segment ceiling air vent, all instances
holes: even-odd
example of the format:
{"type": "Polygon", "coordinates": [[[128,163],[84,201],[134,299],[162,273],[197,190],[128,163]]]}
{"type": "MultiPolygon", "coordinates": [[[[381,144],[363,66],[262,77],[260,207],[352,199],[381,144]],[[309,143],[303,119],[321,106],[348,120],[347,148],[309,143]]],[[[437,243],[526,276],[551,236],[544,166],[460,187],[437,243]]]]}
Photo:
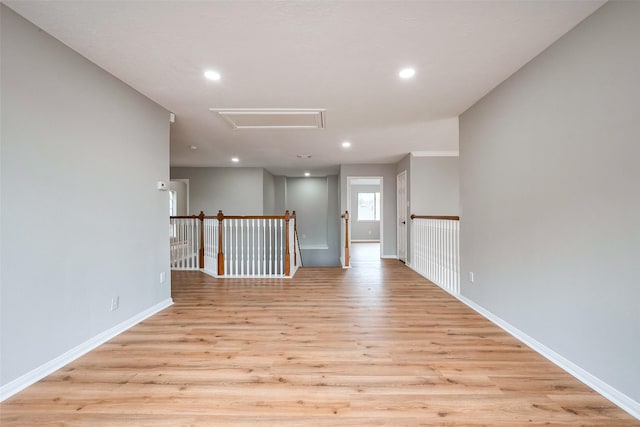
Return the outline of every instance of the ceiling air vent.
{"type": "Polygon", "coordinates": [[[209,110],[218,114],[231,124],[234,129],[325,129],[325,109],[272,109],[268,108],[260,109],[247,109],[243,108],[233,109],[222,109],[212,108],[209,110]]]}

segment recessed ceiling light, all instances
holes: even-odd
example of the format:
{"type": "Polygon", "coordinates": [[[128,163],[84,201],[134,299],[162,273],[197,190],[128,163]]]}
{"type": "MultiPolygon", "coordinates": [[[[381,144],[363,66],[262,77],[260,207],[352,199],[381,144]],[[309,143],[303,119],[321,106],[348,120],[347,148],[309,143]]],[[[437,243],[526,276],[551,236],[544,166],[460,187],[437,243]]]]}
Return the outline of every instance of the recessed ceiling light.
{"type": "Polygon", "coordinates": [[[308,154],[298,154],[295,156],[301,159],[308,159],[312,157],[312,155],[308,154]]]}
{"type": "Polygon", "coordinates": [[[403,68],[399,73],[399,77],[404,79],[408,79],[414,76],[415,74],[415,69],[411,68],[403,68]]]}
{"type": "Polygon", "coordinates": [[[351,143],[349,141],[345,141],[343,142],[342,143],[342,147],[347,148],[351,147],[351,143]]]}
{"type": "Polygon", "coordinates": [[[207,79],[216,81],[221,79],[221,75],[217,72],[212,70],[209,70],[204,72],[204,75],[207,79]]]}
{"type": "Polygon", "coordinates": [[[231,160],[232,162],[237,163],[239,162],[239,158],[237,157],[232,157],[231,160]]]}
{"type": "Polygon", "coordinates": [[[192,150],[196,150],[199,148],[195,145],[191,145],[190,148],[192,150]]]}
{"type": "Polygon", "coordinates": [[[310,172],[305,172],[304,175],[305,177],[309,177],[311,175],[310,172]]]}

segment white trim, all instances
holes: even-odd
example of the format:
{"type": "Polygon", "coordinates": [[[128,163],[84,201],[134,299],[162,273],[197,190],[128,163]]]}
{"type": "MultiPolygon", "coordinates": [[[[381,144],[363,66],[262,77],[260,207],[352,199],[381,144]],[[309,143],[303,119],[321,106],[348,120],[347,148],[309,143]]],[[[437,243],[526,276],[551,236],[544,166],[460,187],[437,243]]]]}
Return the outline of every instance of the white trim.
{"type": "Polygon", "coordinates": [[[186,216],[191,215],[190,210],[190,196],[189,198],[190,190],[190,184],[189,179],[179,178],[176,179],[170,179],[170,181],[173,181],[182,182],[186,184],[186,196],[187,200],[186,207],[186,216]]]}
{"type": "Polygon", "coordinates": [[[378,243],[381,241],[378,239],[363,239],[353,240],[352,238],[351,242],[354,243],[378,243]]]}
{"type": "MultiPolygon", "coordinates": [[[[376,176],[365,175],[361,176],[358,175],[354,176],[347,176],[346,179],[347,185],[346,204],[347,208],[346,210],[350,212],[350,217],[353,218],[354,214],[351,209],[351,189],[352,185],[359,185],[351,183],[353,180],[362,179],[379,179],[380,181],[379,185],[380,199],[380,217],[379,221],[373,221],[375,222],[379,222],[380,236],[379,242],[380,244],[380,254],[381,258],[384,258],[383,254],[384,244],[384,176],[380,175],[376,176]]],[[[352,243],[352,233],[349,234],[349,243],[352,243]]],[[[357,218],[357,211],[356,213],[356,220],[357,218]]],[[[353,221],[351,218],[349,222],[353,221]]]]}
{"type": "Polygon", "coordinates": [[[234,130],[249,129],[325,129],[325,109],[316,108],[312,109],[296,108],[229,108],[225,109],[215,108],[210,108],[209,110],[218,114],[230,124],[234,130]],[[304,115],[313,117],[315,122],[313,125],[240,125],[232,118],[235,116],[245,116],[247,115],[269,115],[273,116],[284,115],[304,115]]]}
{"type": "Polygon", "coordinates": [[[561,355],[557,353],[494,314],[461,295],[457,295],[451,294],[466,305],[537,352],[541,355],[567,372],[636,418],[640,420],[640,403],[631,398],[590,373],[561,355]]]}
{"type": "Polygon", "coordinates": [[[381,258],[386,259],[398,259],[397,255],[382,255],[381,258]]]}
{"type": "Polygon", "coordinates": [[[173,301],[170,297],[159,303],[97,335],[27,373],[0,387],[0,402],[12,396],[54,372],[132,327],[162,310],[172,305],[173,301]]]}
{"type": "Polygon", "coordinates": [[[352,265],[346,266],[345,265],[344,257],[342,255],[340,258],[341,265],[343,269],[350,269],[352,265]]]}
{"type": "Polygon", "coordinates": [[[457,150],[451,150],[447,151],[414,151],[410,153],[415,157],[458,157],[459,155],[459,151],[457,150]]]}

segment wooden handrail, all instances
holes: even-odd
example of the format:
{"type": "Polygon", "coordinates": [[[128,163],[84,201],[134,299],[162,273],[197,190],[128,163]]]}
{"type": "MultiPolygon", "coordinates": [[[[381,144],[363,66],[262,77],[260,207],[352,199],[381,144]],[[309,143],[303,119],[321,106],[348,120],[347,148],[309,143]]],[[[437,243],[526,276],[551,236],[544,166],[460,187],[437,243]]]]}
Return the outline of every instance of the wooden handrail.
{"type": "Polygon", "coordinates": [[[435,216],[417,215],[413,214],[409,217],[413,220],[414,219],[426,219],[445,220],[460,220],[460,216],[435,216]]]}
{"type": "Polygon", "coordinates": [[[346,212],[340,216],[345,220],[345,246],[344,251],[345,249],[344,257],[345,267],[349,267],[350,265],[349,244],[349,215],[348,211],[344,211],[346,212]]]}
{"type": "MultiPolygon", "coordinates": [[[[223,214],[223,219],[285,219],[285,215],[277,216],[273,215],[269,216],[229,216],[223,214]]],[[[192,215],[190,216],[170,216],[170,219],[199,219],[201,215],[192,215]]],[[[200,213],[205,216],[201,217],[204,219],[218,219],[219,217],[218,215],[214,216],[208,216],[200,213]]]]}

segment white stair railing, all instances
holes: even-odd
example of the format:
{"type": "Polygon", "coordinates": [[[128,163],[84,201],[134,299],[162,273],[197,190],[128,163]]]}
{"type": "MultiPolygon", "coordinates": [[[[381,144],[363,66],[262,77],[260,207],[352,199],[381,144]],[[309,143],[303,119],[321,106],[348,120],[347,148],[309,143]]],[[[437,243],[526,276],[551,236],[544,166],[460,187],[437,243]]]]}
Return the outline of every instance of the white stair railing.
{"type": "Polygon", "coordinates": [[[460,293],[459,248],[459,216],[425,216],[411,215],[412,222],[411,233],[411,267],[420,274],[449,292],[456,295],[460,293]]]}
{"type": "Polygon", "coordinates": [[[171,217],[171,268],[175,270],[199,270],[217,277],[292,277],[297,269],[300,254],[296,239],[296,222],[295,211],[291,216],[287,210],[283,216],[226,216],[220,211],[217,216],[206,216],[202,211],[199,216],[181,217],[171,217]]]}
{"type": "Polygon", "coordinates": [[[235,277],[284,277],[284,259],[285,219],[272,217],[226,217],[222,222],[224,265],[224,276],[235,277]]]}
{"type": "Polygon", "coordinates": [[[204,271],[213,275],[217,274],[218,237],[218,220],[215,218],[203,218],[204,236],[204,271]]]}
{"type": "Polygon", "coordinates": [[[200,246],[200,222],[197,217],[172,217],[170,221],[170,251],[171,269],[176,270],[197,270],[199,267],[198,257],[200,246]]]}

